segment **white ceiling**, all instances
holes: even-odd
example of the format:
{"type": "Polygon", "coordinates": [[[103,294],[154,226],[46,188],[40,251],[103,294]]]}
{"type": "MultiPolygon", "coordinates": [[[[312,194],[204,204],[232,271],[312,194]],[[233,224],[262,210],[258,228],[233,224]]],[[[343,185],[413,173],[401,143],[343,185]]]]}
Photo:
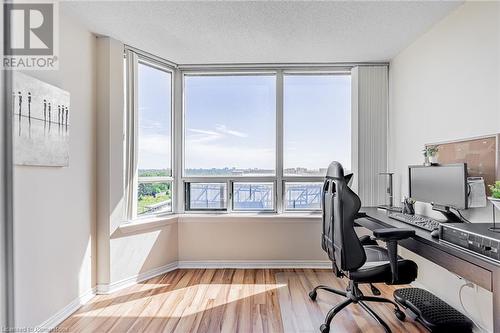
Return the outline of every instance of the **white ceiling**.
{"type": "Polygon", "coordinates": [[[113,37],[125,43],[181,64],[220,63],[264,63],[359,62],[386,61],[391,59],[433,25],[462,3],[449,1],[371,2],[227,2],[223,1],[211,2],[130,1],[88,2],[61,2],[61,9],[80,19],[92,32],[113,37]]]}

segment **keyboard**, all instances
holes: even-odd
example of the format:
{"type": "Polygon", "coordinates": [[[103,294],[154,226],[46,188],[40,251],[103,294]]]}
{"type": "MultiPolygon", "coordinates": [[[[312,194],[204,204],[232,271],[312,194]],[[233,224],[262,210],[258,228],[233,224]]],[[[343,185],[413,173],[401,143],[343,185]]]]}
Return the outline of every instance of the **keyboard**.
{"type": "Polygon", "coordinates": [[[430,218],[424,216],[418,215],[413,215],[405,214],[397,212],[390,212],[388,215],[390,218],[406,223],[410,225],[415,226],[428,231],[432,231],[440,228],[439,227],[440,223],[430,218]]]}

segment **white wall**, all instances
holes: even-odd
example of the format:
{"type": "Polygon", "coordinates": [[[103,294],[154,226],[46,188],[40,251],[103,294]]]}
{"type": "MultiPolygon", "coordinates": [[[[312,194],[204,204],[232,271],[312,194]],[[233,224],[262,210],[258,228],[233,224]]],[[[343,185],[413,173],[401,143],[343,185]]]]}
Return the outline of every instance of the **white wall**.
{"type": "Polygon", "coordinates": [[[328,261],[327,257],[321,248],[321,217],[281,217],[277,216],[269,217],[255,215],[251,216],[212,216],[191,214],[179,217],[179,261],[286,261],[290,262],[297,261],[328,261]]]}
{"type": "MultiPolygon", "coordinates": [[[[6,254],[3,250],[0,259],[0,327],[3,327],[7,325],[7,271],[6,254]]],[[[0,146],[0,174],[3,175],[5,171],[5,167],[7,163],[5,157],[5,148],[6,144],[11,144],[4,141],[4,126],[5,122],[4,111],[4,78],[3,71],[0,71],[0,100],[2,101],[2,105],[0,105],[0,111],[2,115],[0,118],[0,138],[2,138],[2,143],[0,146]]],[[[6,199],[5,182],[5,177],[0,177],[0,217],[5,223],[0,223],[0,249],[6,249],[6,232],[5,228],[7,221],[5,221],[6,213],[4,204],[6,199]]]]}
{"type": "Polygon", "coordinates": [[[138,275],[145,274],[163,267],[169,267],[177,262],[178,258],[177,220],[173,223],[139,230],[131,232],[125,231],[118,229],[111,235],[111,247],[110,255],[111,259],[110,274],[110,283],[116,283],[138,275]]]}
{"type": "Polygon", "coordinates": [[[94,240],[96,179],[95,100],[95,37],[60,11],[60,66],[58,71],[26,71],[27,74],[68,91],[71,95],[72,116],[70,134],[70,163],[68,168],[16,166],[14,172],[14,222],[15,285],[15,323],[17,327],[33,327],[42,323],[80,296],[95,286],[95,244],[94,240]]]}
{"type": "MultiPolygon", "coordinates": [[[[0,149],[0,176],[0,203],[0,219],[5,222],[0,223],[0,249],[2,249],[0,256],[0,327],[7,327],[7,256],[10,255],[6,250],[7,249],[6,240],[6,225],[11,222],[7,220],[7,206],[5,205],[7,196],[7,180],[3,175],[9,162],[6,156],[8,149],[12,147],[11,140],[5,140],[6,136],[5,131],[5,125],[9,120],[8,113],[4,110],[8,110],[8,107],[6,106],[5,93],[6,88],[4,82],[6,79],[5,71],[0,70],[0,136],[1,140],[0,149]]],[[[3,54],[3,37],[0,37],[0,54],[3,54]]],[[[3,25],[0,25],[0,36],[4,36],[3,25]]],[[[0,7],[0,17],[3,17],[3,6],[0,7]]]]}
{"type": "MultiPolygon", "coordinates": [[[[395,171],[395,190],[397,200],[401,200],[403,194],[407,194],[407,167],[411,164],[418,164],[423,162],[421,151],[425,143],[430,143],[471,137],[500,132],[500,2],[467,2],[449,15],[392,60],[390,66],[390,132],[388,161],[390,170],[395,171]]],[[[463,282],[447,271],[406,251],[404,256],[414,258],[419,264],[419,282],[459,309],[458,288],[463,282]]],[[[467,308],[475,319],[492,329],[492,311],[491,294],[481,289],[476,290],[467,288],[464,293],[467,308]]],[[[471,209],[466,213],[472,221],[491,221],[491,207],[479,209],[471,209]]],[[[418,211],[433,215],[428,206],[420,205],[418,211]]]]}

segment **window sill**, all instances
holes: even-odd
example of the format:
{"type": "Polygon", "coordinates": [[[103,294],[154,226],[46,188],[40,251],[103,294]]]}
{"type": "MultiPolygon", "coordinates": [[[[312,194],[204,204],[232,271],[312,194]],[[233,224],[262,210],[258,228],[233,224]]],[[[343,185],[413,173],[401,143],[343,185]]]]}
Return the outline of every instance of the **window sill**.
{"type": "Polygon", "coordinates": [[[118,229],[124,233],[131,233],[147,229],[162,227],[170,225],[177,223],[179,215],[177,214],[172,214],[168,215],[161,216],[148,218],[132,220],[122,224],[118,229]]]}
{"type": "Polygon", "coordinates": [[[118,229],[124,233],[133,233],[139,231],[163,227],[177,223],[217,223],[221,222],[240,223],[250,222],[275,223],[302,223],[321,222],[321,213],[317,212],[291,212],[282,214],[274,213],[196,213],[174,214],[164,216],[132,220],[121,225],[118,229]]]}
{"type": "Polygon", "coordinates": [[[291,212],[289,213],[280,213],[282,214],[274,213],[187,213],[179,215],[179,223],[206,222],[210,223],[217,222],[227,222],[231,219],[230,223],[237,222],[252,222],[275,223],[300,223],[305,221],[309,223],[312,222],[321,222],[322,213],[316,212],[291,212]]]}

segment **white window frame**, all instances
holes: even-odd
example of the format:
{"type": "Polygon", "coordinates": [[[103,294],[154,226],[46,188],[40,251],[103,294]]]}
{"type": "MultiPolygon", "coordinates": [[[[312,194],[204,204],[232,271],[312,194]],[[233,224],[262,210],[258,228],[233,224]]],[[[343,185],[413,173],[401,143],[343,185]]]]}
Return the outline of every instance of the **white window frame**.
{"type": "Polygon", "coordinates": [[[321,211],[321,198],[320,201],[320,208],[318,209],[309,209],[305,208],[301,209],[286,209],[286,183],[294,184],[301,183],[323,183],[324,181],[324,177],[317,176],[313,177],[294,176],[292,177],[285,177],[283,183],[283,192],[282,196],[283,204],[283,210],[288,213],[299,212],[316,212],[321,211]]]}
{"type": "MultiPolygon", "coordinates": [[[[351,75],[351,69],[346,67],[290,68],[276,66],[276,68],[258,68],[252,69],[244,68],[212,68],[206,71],[194,70],[181,70],[181,90],[182,100],[181,113],[182,123],[180,176],[183,188],[176,194],[182,198],[182,208],[181,213],[241,213],[256,212],[264,214],[269,213],[283,213],[320,212],[320,209],[285,210],[285,182],[297,183],[304,182],[324,182],[324,176],[284,176],[283,162],[284,154],[284,75],[351,75]],[[184,160],[185,154],[185,76],[201,76],[203,75],[219,75],[223,76],[240,75],[276,75],[276,132],[275,149],[276,159],[274,176],[229,176],[225,177],[215,176],[184,176],[185,166],[184,160]],[[227,182],[227,210],[185,210],[185,185],[192,182],[227,182]],[[233,182],[269,183],[274,182],[274,210],[233,210],[233,182]]],[[[353,147],[351,141],[351,152],[353,147]]]]}
{"type": "Polygon", "coordinates": [[[231,210],[235,212],[270,212],[275,213],[276,211],[277,196],[276,191],[276,180],[270,181],[256,181],[254,180],[244,181],[237,179],[235,180],[231,180],[231,200],[230,202],[231,210]],[[248,184],[261,184],[272,185],[273,194],[272,198],[272,202],[273,208],[271,209],[235,209],[234,204],[234,187],[235,183],[248,184]]]}
{"type": "Polygon", "coordinates": [[[194,177],[195,180],[189,181],[184,180],[183,184],[184,186],[184,204],[183,209],[191,213],[193,212],[196,213],[204,213],[209,212],[224,213],[230,210],[231,197],[230,190],[230,184],[227,179],[211,177],[194,177]],[[203,183],[226,184],[226,208],[216,208],[212,209],[208,208],[197,208],[186,210],[188,203],[188,199],[186,194],[188,185],[197,183],[203,183]]]}
{"type": "Polygon", "coordinates": [[[185,176],[185,136],[186,132],[185,123],[186,106],[185,99],[185,78],[188,76],[255,76],[259,75],[266,76],[275,76],[277,82],[277,71],[271,70],[255,70],[251,71],[233,70],[222,70],[220,71],[182,71],[182,142],[181,175],[184,189],[187,183],[195,183],[197,182],[208,183],[212,182],[217,183],[227,183],[227,208],[223,210],[191,210],[187,211],[185,202],[186,196],[185,191],[183,191],[183,201],[182,212],[197,213],[246,213],[250,212],[269,213],[277,213],[276,206],[277,206],[276,197],[277,189],[275,184],[274,191],[275,195],[274,210],[233,210],[233,182],[244,182],[267,183],[272,182],[276,184],[276,176],[278,172],[277,163],[275,166],[275,175],[265,176],[185,176]]]}
{"type": "Polygon", "coordinates": [[[136,49],[125,48],[126,84],[125,88],[126,104],[126,122],[125,126],[126,130],[126,177],[126,218],[131,221],[135,220],[150,219],[172,214],[176,212],[176,196],[178,191],[176,182],[175,143],[176,145],[175,132],[175,75],[175,69],[170,63],[141,52],[136,49]],[[170,145],[170,166],[171,176],[151,177],[138,177],[138,114],[139,110],[138,103],[138,64],[143,64],[170,74],[171,82],[171,97],[170,116],[171,120],[170,145]],[[141,216],[137,216],[137,193],[139,183],[171,183],[171,210],[157,213],[146,214],[141,216]]]}

